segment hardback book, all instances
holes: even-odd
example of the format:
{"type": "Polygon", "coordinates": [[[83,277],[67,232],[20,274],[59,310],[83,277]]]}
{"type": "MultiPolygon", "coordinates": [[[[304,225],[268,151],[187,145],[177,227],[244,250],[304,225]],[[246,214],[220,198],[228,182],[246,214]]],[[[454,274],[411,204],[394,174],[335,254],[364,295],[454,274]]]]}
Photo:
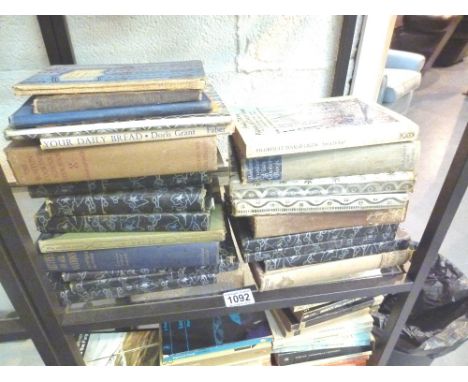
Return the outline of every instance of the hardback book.
{"type": "Polygon", "coordinates": [[[241,159],[241,178],[243,183],[250,183],[272,181],[282,181],[297,180],[354,175],[361,175],[394,172],[410,172],[414,170],[419,157],[420,147],[419,141],[396,143],[322,151],[288,155],[277,155],[265,157],[248,159],[241,159]]]}
{"type": "Polygon", "coordinates": [[[182,188],[161,189],[146,191],[115,192],[111,193],[102,193],[83,195],[83,194],[48,197],[45,201],[45,207],[50,216],[98,215],[125,214],[163,213],[178,212],[202,212],[206,210],[205,202],[206,194],[206,189],[201,187],[186,187],[182,188]]]}
{"type": "Polygon", "coordinates": [[[383,240],[393,240],[398,228],[398,224],[389,224],[369,226],[358,226],[315,231],[262,238],[254,238],[242,224],[237,224],[236,238],[239,240],[243,253],[250,253],[263,252],[282,249],[323,243],[336,242],[342,240],[354,239],[358,237],[373,237],[378,236],[383,238],[383,240]]]}
{"type": "Polygon", "coordinates": [[[39,96],[33,98],[33,109],[34,113],[42,114],[67,112],[118,107],[125,107],[145,105],[197,101],[201,100],[202,93],[201,90],[191,89],[183,89],[179,90],[170,90],[150,91],[98,93],[39,96]]]}
{"type": "Polygon", "coordinates": [[[406,215],[406,208],[395,208],[393,209],[366,211],[353,211],[345,212],[323,213],[272,215],[260,215],[249,217],[247,221],[252,233],[252,238],[263,238],[315,231],[327,230],[335,228],[342,228],[358,226],[371,226],[391,224],[398,224],[404,220],[406,215]]]}
{"type": "Polygon", "coordinates": [[[158,330],[133,330],[135,331],[103,332],[99,332],[83,333],[79,334],[77,342],[80,352],[86,365],[91,366],[156,366],[159,362],[160,336],[158,330]]]}
{"type": "Polygon", "coordinates": [[[318,308],[325,306],[334,302],[321,302],[319,303],[315,303],[300,305],[296,305],[290,308],[294,312],[301,312],[318,308]]]}
{"type": "Polygon", "coordinates": [[[356,297],[352,298],[330,302],[316,306],[314,306],[305,309],[297,310],[297,307],[292,307],[288,310],[295,316],[298,321],[306,320],[334,310],[339,308],[353,303],[362,299],[362,297],[356,297]]]}
{"type": "Polygon", "coordinates": [[[276,215],[283,214],[325,213],[348,211],[383,210],[394,208],[406,208],[409,198],[409,193],[391,193],[387,194],[371,194],[335,195],[303,197],[266,198],[260,199],[232,199],[231,204],[233,216],[276,215]]]}
{"type": "Polygon", "coordinates": [[[339,261],[347,259],[372,255],[376,254],[408,249],[410,244],[410,238],[408,234],[398,234],[396,239],[391,241],[386,241],[341,248],[318,252],[310,252],[306,254],[275,258],[262,261],[261,264],[265,272],[277,271],[283,268],[291,268],[305,266],[322,263],[339,261]]]}
{"type": "Polygon", "coordinates": [[[202,61],[197,60],[189,61],[131,64],[95,65],[53,65],[46,69],[13,86],[15,95],[37,95],[66,94],[131,91],[168,90],[193,89],[203,89],[206,84],[202,61]]]}
{"type": "Polygon", "coordinates": [[[395,251],[360,257],[299,267],[286,268],[271,272],[264,272],[259,263],[250,263],[252,272],[258,286],[261,291],[311,285],[351,279],[360,273],[370,270],[395,266],[403,264],[410,259],[411,253],[408,249],[395,251]]]}
{"type": "Polygon", "coordinates": [[[365,146],[413,140],[418,137],[418,126],[407,118],[376,103],[367,103],[355,97],[347,96],[328,98],[318,101],[295,106],[275,109],[240,109],[236,114],[237,119],[236,130],[234,136],[235,144],[242,158],[252,158],[346,148],[351,147],[365,146]]]}
{"type": "Polygon", "coordinates": [[[112,179],[97,180],[82,182],[53,184],[49,184],[30,186],[28,188],[29,195],[33,198],[83,194],[88,194],[109,193],[121,191],[137,191],[162,189],[177,187],[202,186],[210,183],[211,179],[206,172],[193,172],[171,175],[147,176],[134,178],[112,179]]]}
{"type": "Polygon", "coordinates": [[[188,360],[192,357],[201,356],[216,356],[217,352],[229,350],[233,353],[238,349],[253,347],[260,343],[272,341],[272,336],[264,311],[249,313],[232,313],[226,316],[219,316],[207,318],[188,320],[181,320],[173,322],[165,322],[161,323],[162,349],[162,364],[174,364],[179,360],[188,360]]]}
{"type": "Polygon", "coordinates": [[[59,233],[102,232],[142,232],[165,231],[169,232],[176,231],[206,231],[208,227],[210,214],[208,212],[192,213],[163,213],[141,214],[94,215],[70,216],[57,216],[51,217],[43,205],[35,216],[35,224],[39,232],[52,234],[59,233]]]}
{"type": "Polygon", "coordinates": [[[367,351],[350,353],[350,354],[342,356],[333,356],[333,349],[328,349],[323,351],[324,358],[320,358],[315,360],[310,361],[306,361],[284,365],[276,365],[283,366],[307,367],[314,366],[366,366],[371,354],[373,349],[367,351]],[[331,350],[330,354],[327,350],[331,350]],[[331,356],[327,356],[328,353],[331,356]]]}
{"type": "Polygon", "coordinates": [[[164,104],[154,104],[124,107],[117,107],[67,112],[40,114],[33,113],[33,97],[29,98],[16,112],[9,117],[9,128],[18,129],[37,127],[52,125],[65,125],[81,123],[92,123],[119,120],[130,120],[172,115],[187,115],[203,113],[208,113],[213,108],[210,100],[205,94],[200,101],[181,102],[164,104]]]}
{"type": "Polygon", "coordinates": [[[74,182],[132,177],[174,174],[188,172],[203,172],[217,169],[217,150],[215,137],[202,137],[179,140],[133,143],[127,144],[123,147],[117,145],[99,146],[61,150],[41,150],[40,147],[30,142],[12,142],[5,150],[8,161],[12,169],[18,185],[32,185],[74,182]]]}
{"type": "Polygon", "coordinates": [[[229,184],[229,195],[231,199],[253,199],[299,197],[306,197],[332,195],[369,194],[407,193],[413,191],[415,179],[413,172],[395,172],[392,173],[367,174],[324,178],[318,178],[306,180],[274,181],[269,181],[245,184],[242,184],[237,174],[234,175],[229,184]]]}
{"type": "MultiPolygon", "coordinates": [[[[6,139],[16,140],[50,138],[62,138],[87,135],[96,136],[115,133],[115,140],[110,144],[128,143],[133,140],[125,141],[119,133],[140,133],[131,137],[134,141],[157,140],[170,129],[178,129],[178,137],[186,131],[185,139],[190,135],[190,128],[201,128],[205,127],[206,135],[211,135],[221,133],[231,134],[234,130],[233,123],[234,119],[213,87],[209,84],[204,92],[211,102],[211,111],[207,113],[171,115],[165,116],[154,116],[150,118],[140,118],[132,120],[119,120],[102,122],[82,123],[63,125],[56,125],[18,129],[8,128],[3,131],[6,139]]],[[[49,141],[59,143],[65,146],[69,146],[66,140],[57,139],[49,141]]],[[[110,142],[97,137],[98,142],[89,141],[89,144],[110,142]]],[[[84,143],[77,140],[71,140],[70,143],[84,143]]],[[[176,132],[171,132],[172,136],[175,136],[176,132]]],[[[53,148],[51,144],[45,148],[53,148]]]]}
{"type": "Polygon", "coordinates": [[[187,267],[208,266],[216,265],[219,261],[219,242],[208,242],[206,243],[200,243],[139,247],[90,251],[66,252],[47,254],[43,254],[41,258],[45,266],[48,271],[59,271],[61,272],[74,271],[118,270],[122,269],[187,267]]]}
{"type": "Polygon", "coordinates": [[[94,250],[106,249],[149,246],[158,245],[183,244],[214,241],[224,241],[226,236],[226,230],[222,208],[219,204],[215,208],[210,210],[210,214],[207,231],[203,231],[137,232],[86,232],[55,234],[40,234],[38,241],[38,246],[41,253],[94,250]]]}

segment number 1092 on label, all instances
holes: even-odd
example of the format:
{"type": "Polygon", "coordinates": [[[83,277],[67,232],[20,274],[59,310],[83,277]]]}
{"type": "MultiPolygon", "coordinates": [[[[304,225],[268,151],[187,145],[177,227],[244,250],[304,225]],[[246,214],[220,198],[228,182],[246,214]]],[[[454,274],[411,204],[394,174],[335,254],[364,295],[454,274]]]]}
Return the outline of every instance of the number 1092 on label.
{"type": "Polygon", "coordinates": [[[229,292],[224,293],[223,296],[225,301],[225,305],[228,307],[245,305],[254,304],[255,302],[251,289],[243,289],[245,290],[240,290],[229,292]]]}

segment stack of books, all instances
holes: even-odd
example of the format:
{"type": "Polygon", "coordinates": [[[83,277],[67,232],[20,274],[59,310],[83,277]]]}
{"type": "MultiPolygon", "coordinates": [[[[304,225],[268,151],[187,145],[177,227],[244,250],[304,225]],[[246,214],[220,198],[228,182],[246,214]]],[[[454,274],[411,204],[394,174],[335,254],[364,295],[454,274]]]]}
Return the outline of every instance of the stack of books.
{"type": "Polygon", "coordinates": [[[333,302],[299,306],[269,311],[267,315],[273,335],[272,352],[272,359],[274,364],[279,366],[296,365],[366,365],[368,359],[372,353],[374,339],[371,333],[373,326],[372,310],[376,310],[383,300],[382,295],[374,298],[356,298],[333,302]]]}
{"type": "Polygon", "coordinates": [[[206,366],[251,366],[258,365],[271,366],[272,333],[264,311],[252,313],[232,313],[226,316],[218,316],[210,318],[201,319],[181,320],[173,322],[164,322],[160,324],[160,330],[161,336],[160,365],[165,366],[177,365],[206,366]]]}
{"type": "Polygon", "coordinates": [[[338,97],[285,109],[240,109],[237,115],[236,131],[233,136],[239,171],[233,175],[229,188],[230,204],[237,228],[237,238],[246,261],[250,263],[260,290],[308,285],[363,276],[361,272],[400,265],[409,260],[409,236],[397,227],[404,218],[409,197],[414,185],[414,169],[419,154],[418,127],[411,121],[379,105],[366,103],[354,97],[338,97]]]}
{"type": "MultiPolygon", "coordinates": [[[[30,99],[10,117],[10,125],[5,134],[12,142],[4,151],[19,185],[27,185],[32,197],[45,197],[45,202],[35,216],[36,227],[41,234],[38,241],[42,261],[53,280],[67,280],[61,287],[61,298],[65,304],[130,296],[157,291],[216,283],[220,267],[224,269],[226,263],[220,260],[220,244],[226,235],[222,206],[215,206],[209,187],[212,177],[208,174],[223,166],[224,155],[218,155],[218,142],[226,139],[233,129],[232,118],[213,89],[207,85],[201,61],[167,63],[99,66],[54,66],[14,86],[17,95],[31,95],[30,99]]],[[[233,255],[229,253],[226,260],[229,268],[233,255]]]]}

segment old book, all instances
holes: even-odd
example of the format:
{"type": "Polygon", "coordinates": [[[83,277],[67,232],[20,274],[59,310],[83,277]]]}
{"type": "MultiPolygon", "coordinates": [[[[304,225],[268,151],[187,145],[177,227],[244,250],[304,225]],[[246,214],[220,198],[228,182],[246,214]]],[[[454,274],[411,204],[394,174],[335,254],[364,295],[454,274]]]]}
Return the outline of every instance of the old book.
{"type": "Polygon", "coordinates": [[[35,216],[35,221],[36,227],[39,232],[52,234],[59,233],[98,232],[142,232],[165,231],[207,231],[210,216],[208,212],[192,213],[162,213],[140,214],[97,215],[67,216],[50,216],[43,205],[35,216]]]}
{"type": "Polygon", "coordinates": [[[262,267],[265,273],[279,270],[283,268],[292,268],[328,262],[341,261],[347,259],[373,255],[376,254],[408,249],[410,244],[410,237],[405,233],[399,233],[395,240],[389,241],[379,242],[360,245],[317,252],[311,252],[300,255],[281,257],[265,260],[261,262],[262,267]]]}
{"type": "Polygon", "coordinates": [[[343,356],[329,357],[318,359],[316,360],[290,364],[286,366],[292,367],[293,366],[297,367],[324,366],[366,366],[373,349],[365,352],[358,352],[343,356]]]}
{"type": "Polygon", "coordinates": [[[240,166],[242,182],[247,183],[270,181],[283,181],[345,176],[392,172],[413,172],[419,157],[420,145],[418,141],[368,146],[340,149],[281,156],[273,156],[241,160],[240,166]]]}
{"type": "Polygon", "coordinates": [[[316,178],[308,180],[271,181],[243,184],[235,173],[229,184],[229,195],[231,199],[252,199],[275,198],[298,197],[305,197],[331,195],[396,193],[407,193],[413,191],[415,179],[413,172],[396,172],[392,173],[367,174],[324,178],[316,178]]]}
{"type": "Polygon", "coordinates": [[[309,308],[298,310],[297,307],[293,307],[289,308],[290,312],[295,316],[298,321],[306,320],[334,310],[343,306],[353,303],[362,299],[362,297],[357,297],[336,301],[330,302],[317,306],[313,306],[309,308]]]}
{"type": "Polygon", "coordinates": [[[416,139],[418,135],[418,126],[410,120],[376,103],[367,103],[354,97],[334,97],[281,109],[240,109],[236,114],[237,118],[236,131],[234,135],[235,144],[242,158],[252,158],[346,148],[350,147],[365,146],[404,141],[410,141],[416,139]]]}
{"type": "Polygon", "coordinates": [[[46,198],[45,203],[45,207],[50,216],[100,215],[121,214],[169,213],[172,212],[202,212],[206,210],[205,202],[206,194],[206,189],[199,187],[186,187],[182,188],[162,189],[147,191],[141,191],[102,193],[83,195],[70,195],[50,197],[46,198]]]}
{"type": "Polygon", "coordinates": [[[70,183],[50,184],[29,186],[28,189],[29,194],[32,198],[82,194],[88,194],[109,193],[121,191],[153,190],[163,188],[195,186],[201,186],[210,183],[211,179],[206,172],[193,172],[171,175],[147,176],[135,178],[112,179],[96,180],[91,181],[70,183]]]}
{"type": "Polygon", "coordinates": [[[117,120],[131,120],[155,117],[159,116],[180,115],[187,115],[204,113],[208,113],[213,108],[210,100],[205,94],[200,101],[195,101],[164,104],[153,104],[137,106],[121,107],[117,107],[57,113],[37,114],[33,112],[33,97],[29,98],[18,110],[9,117],[9,127],[13,129],[20,129],[53,125],[65,125],[81,123],[90,123],[103,122],[117,120]]]}
{"type": "Polygon", "coordinates": [[[38,241],[39,250],[43,253],[73,251],[93,250],[144,246],[178,244],[185,244],[198,242],[223,241],[226,235],[226,229],[224,221],[222,207],[218,205],[210,211],[210,216],[207,231],[149,232],[115,232],[79,233],[49,234],[41,234],[38,241]]]}
{"type": "Polygon", "coordinates": [[[206,243],[199,243],[155,246],[137,247],[117,249],[110,249],[91,251],[63,252],[48,254],[43,254],[41,258],[47,270],[56,272],[77,271],[116,270],[122,269],[186,267],[192,267],[216,265],[219,261],[219,242],[208,242],[206,243]]]}
{"type": "MultiPolygon", "coordinates": [[[[13,140],[35,139],[46,138],[58,138],[88,135],[96,135],[116,133],[118,138],[118,133],[129,132],[135,132],[149,134],[155,133],[154,138],[158,138],[158,133],[168,129],[178,129],[181,135],[183,130],[191,128],[195,128],[206,127],[209,132],[222,133],[232,133],[233,129],[233,117],[230,113],[213,87],[208,85],[204,92],[211,101],[212,108],[210,112],[206,113],[160,116],[156,116],[149,118],[141,118],[134,120],[120,120],[103,122],[87,123],[85,124],[81,123],[65,125],[57,125],[19,129],[7,128],[4,132],[5,138],[13,140]]],[[[116,144],[130,142],[124,140],[113,142],[116,144]]],[[[140,138],[144,139],[150,139],[153,137],[149,136],[140,138]]]]}
{"type": "Polygon", "coordinates": [[[6,156],[16,178],[18,185],[29,185],[72,182],[142,176],[174,174],[186,172],[208,171],[217,169],[217,150],[215,137],[205,137],[176,140],[136,143],[131,143],[122,147],[118,145],[111,145],[100,147],[75,148],[64,150],[52,150],[42,151],[40,147],[29,142],[12,142],[5,150],[6,156]]]}
{"type": "Polygon", "coordinates": [[[169,90],[190,89],[203,89],[205,85],[205,75],[202,62],[198,60],[190,61],[132,64],[96,65],[54,65],[13,86],[16,95],[34,95],[65,94],[130,91],[169,90]]]}
{"type": "Polygon", "coordinates": [[[358,226],[371,226],[389,224],[397,224],[405,220],[406,212],[406,208],[396,208],[392,209],[371,211],[355,211],[328,213],[326,214],[320,213],[285,215],[259,215],[248,218],[248,222],[252,231],[253,238],[262,238],[306,232],[316,231],[358,226]]]}
{"type": "Polygon", "coordinates": [[[398,228],[398,224],[389,224],[369,226],[359,226],[340,228],[335,228],[324,230],[285,235],[262,238],[253,238],[245,226],[236,219],[237,225],[236,238],[239,240],[243,253],[254,253],[271,251],[316,244],[337,242],[336,249],[341,241],[348,240],[352,240],[358,237],[383,237],[381,241],[388,240],[393,240],[398,228]]]}
{"type": "Polygon", "coordinates": [[[276,215],[285,214],[324,213],[347,211],[384,210],[392,208],[405,208],[409,199],[409,193],[391,193],[387,194],[362,194],[301,197],[270,198],[256,199],[232,199],[231,204],[233,216],[276,215]]]}
{"type": "Polygon", "coordinates": [[[38,114],[67,112],[84,110],[99,109],[113,107],[123,107],[154,104],[159,104],[194,101],[200,101],[202,93],[201,90],[191,89],[183,89],[179,90],[143,91],[135,92],[123,92],[101,93],[77,94],[38,96],[33,99],[33,111],[38,114]]]}
{"type": "Polygon", "coordinates": [[[177,363],[177,366],[251,366],[256,365],[263,366],[267,366],[271,365],[270,359],[271,357],[271,345],[268,343],[261,343],[251,348],[239,350],[232,354],[231,352],[223,352],[218,356],[187,361],[181,361],[177,363]]]}
{"type": "Polygon", "coordinates": [[[410,259],[410,250],[397,250],[399,251],[389,252],[337,261],[292,268],[283,269],[276,271],[265,273],[258,263],[251,263],[251,268],[255,279],[260,290],[270,290],[293,287],[318,284],[322,283],[345,280],[361,272],[369,270],[389,267],[403,264],[410,259]]]}

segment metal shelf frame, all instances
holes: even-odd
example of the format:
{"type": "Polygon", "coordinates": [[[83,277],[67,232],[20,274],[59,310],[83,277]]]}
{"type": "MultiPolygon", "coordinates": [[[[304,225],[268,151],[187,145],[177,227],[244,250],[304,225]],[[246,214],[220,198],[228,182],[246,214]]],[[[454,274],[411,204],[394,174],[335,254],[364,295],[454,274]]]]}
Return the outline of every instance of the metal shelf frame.
{"type": "MultiPolygon", "coordinates": [[[[226,314],[233,311],[242,312],[271,309],[301,304],[342,299],[359,296],[374,296],[382,294],[397,294],[399,299],[384,330],[383,338],[378,342],[370,361],[374,365],[385,365],[388,360],[432,266],[436,260],[438,252],[464,194],[468,183],[468,127],[463,135],[417,250],[414,254],[408,274],[381,278],[358,280],[254,293],[256,304],[234,308],[226,308],[221,294],[191,298],[69,311],[60,306],[39,260],[39,254],[29,234],[4,173],[0,169],[0,279],[20,319],[0,320],[0,339],[9,340],[30,336],[46,365],[85,365],[72,335],[78,332],[113,327],[127,327],[183,318],[195,318],[226,314]]],[[[340,39],[341,60],[349,60],[349,39],[340,39]]],[[[342,82],[345,66],[342,62],[339,66],[341,73],[336,73],[334,88],[338,88],[339,77],[342,82]]],[[[356,21],[349,18],[343,27],[347,34],[356,21]]]]}

